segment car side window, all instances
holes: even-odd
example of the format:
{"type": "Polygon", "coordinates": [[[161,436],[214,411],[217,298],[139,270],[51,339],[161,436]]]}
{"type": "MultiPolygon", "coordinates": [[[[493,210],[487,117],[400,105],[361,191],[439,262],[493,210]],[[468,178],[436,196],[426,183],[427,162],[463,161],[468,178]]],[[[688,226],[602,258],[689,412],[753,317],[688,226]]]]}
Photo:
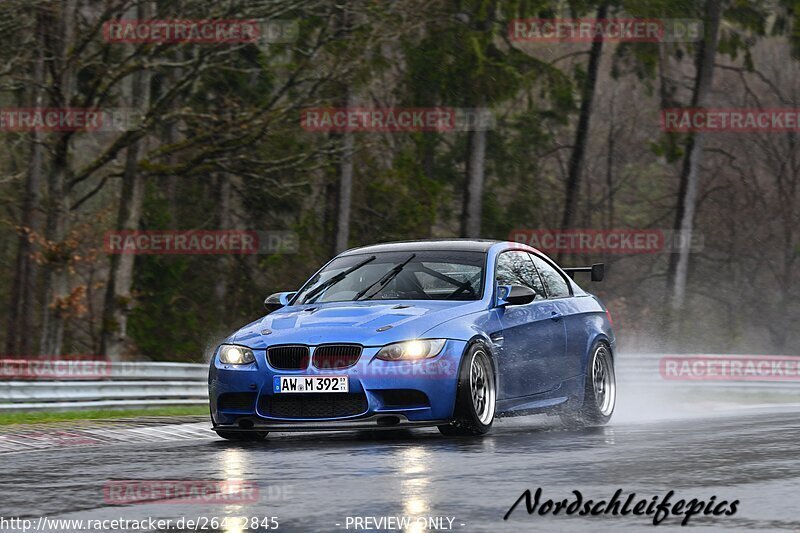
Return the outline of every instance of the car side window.
{"type": "Polygon", "coordinates": [[[553,298],[567,297],[571,295],[571,291],[567,280],[552,266],[542,258],[534,254],[529,254],[539,274],[547,289],[549,296],[553,298]]]}
{"type": "Polygon", "coordinates": [[[536,299],[546,299],[546,293],[543,285],[527,253],[519,251],[508,251],[502,253],[499,257],[497,262],[496,279],[498,284],[503,285],[521,285],[531,288],[536,294],[536,299]]]}

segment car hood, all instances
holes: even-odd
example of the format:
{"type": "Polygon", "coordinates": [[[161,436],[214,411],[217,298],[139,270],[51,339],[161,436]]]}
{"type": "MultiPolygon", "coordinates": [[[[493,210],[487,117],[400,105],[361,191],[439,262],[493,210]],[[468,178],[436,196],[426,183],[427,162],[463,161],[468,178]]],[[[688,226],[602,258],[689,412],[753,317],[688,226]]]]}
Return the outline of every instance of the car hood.
{"type": "Polygon", "coordinates": [[[480,301],[384,301],[342,302],[284,307],[242,328],[224,341],[239,344],[255,349],[264,348],[270,345],[293,343],[305,344],[344,343],[357,343],[367,346],[378,346],[394,342],[418,338],[428,330],[446,321],[481,310],[486,306],[480,301]]]}

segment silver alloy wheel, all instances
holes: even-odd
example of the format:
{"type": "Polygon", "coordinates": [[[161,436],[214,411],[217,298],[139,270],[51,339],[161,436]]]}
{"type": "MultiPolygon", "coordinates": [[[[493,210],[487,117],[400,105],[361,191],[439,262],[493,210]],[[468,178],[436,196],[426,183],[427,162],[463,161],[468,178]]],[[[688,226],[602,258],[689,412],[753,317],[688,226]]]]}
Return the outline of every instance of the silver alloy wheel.
{"type": "Polygon", "coordinates": [[[616,395],[616,386],[614,372],[611,366],[608,350],[606,347],[601,345],[596,350],[594,355],[592,373],[592,379],[594,394],[598,410],[604,416],[609,416],[613,411],[616,395]]]}
{"type": "Polygon", "coordinates": [[[482,351],[478,349],[473,356],[470,367],[470,391],[475,412],[478,419],[482,424],[486,425],[490,424],[494,416],[496,396],[495,387],[495,382],[492,367],[487,355],[482,351]]]}

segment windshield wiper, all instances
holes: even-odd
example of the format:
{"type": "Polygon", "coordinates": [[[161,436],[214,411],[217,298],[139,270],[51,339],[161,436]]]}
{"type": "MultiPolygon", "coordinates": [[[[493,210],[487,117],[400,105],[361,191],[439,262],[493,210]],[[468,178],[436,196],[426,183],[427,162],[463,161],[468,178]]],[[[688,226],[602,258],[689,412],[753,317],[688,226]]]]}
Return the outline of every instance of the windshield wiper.
{"type": "Polygon", "coordinates": [[[341,281],[351,273],[376,259],[374,255],[335,275],[323,283],[314,288],[306,295],[304,303],[313,303],[311,300],[325,289],[341,281]]]}
{"type": "Polygon", "coordinates": [[[360,299],[374,286],[378,285],[378,290],[369,297],[371,297],[378,293],[382,289],[413,259],[417,256],[413,252],[406,260],[396,265],[379,279],[357,293],[353,299],[354,302],[360,299]]]}

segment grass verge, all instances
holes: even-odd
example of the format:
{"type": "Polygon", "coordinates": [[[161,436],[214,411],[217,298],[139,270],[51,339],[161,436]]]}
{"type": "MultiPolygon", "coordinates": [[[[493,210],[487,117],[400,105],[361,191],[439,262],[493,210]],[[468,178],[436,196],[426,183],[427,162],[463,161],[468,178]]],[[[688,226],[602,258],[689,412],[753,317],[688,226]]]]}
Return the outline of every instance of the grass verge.
{"type": "Polygon", "coordinates": [[[203,415],[208,416],[208,406],[182,406],[180,407],[164,407],[144,408],[132,410],[116,410],[112,409],[56,412],[36,412],[6,413],[0,414],[0,426],[16,424],[26,424],[80,420],[112,419],[132,418],[148,416],[182,416],[203,415]]]}

